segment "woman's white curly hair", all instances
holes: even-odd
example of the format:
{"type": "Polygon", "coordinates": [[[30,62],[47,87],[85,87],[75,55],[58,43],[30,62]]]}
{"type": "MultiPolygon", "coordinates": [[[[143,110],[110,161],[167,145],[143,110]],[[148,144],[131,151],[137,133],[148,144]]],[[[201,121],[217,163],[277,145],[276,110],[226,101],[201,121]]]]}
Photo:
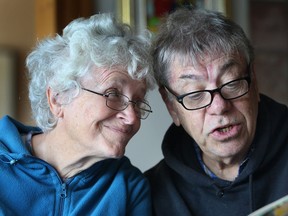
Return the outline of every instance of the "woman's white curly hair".
{"type": "Polygon", "coordinates": [[[133,79],[143,79],[146,81],[147,89],[152,89],[155,83],[152,71],[151,57],[149,53],[151,33],[147,32],[141,35],[135,35],[129,25],[120,23],[110,14],[103,13],[92,16],[88,19],[80,18],[73,21],[63,30],[63,35],[57,35],[53,38],[48,38],[39,43],[33,51],[27,57],[26,62],[29,78],[29,98],[31,103],[32,113],[37,125],[44,131],[48,131],[54,128],[57,123],[57,118],[51,113],[46,95],[47,88],[53,89],[53,92],[59,93],[66,92],[67,96],[67,103],[78,95],[80,87],[80,79],[87,74],[93,66],[104,68],[118,67],[125,68],[133,79]]]}

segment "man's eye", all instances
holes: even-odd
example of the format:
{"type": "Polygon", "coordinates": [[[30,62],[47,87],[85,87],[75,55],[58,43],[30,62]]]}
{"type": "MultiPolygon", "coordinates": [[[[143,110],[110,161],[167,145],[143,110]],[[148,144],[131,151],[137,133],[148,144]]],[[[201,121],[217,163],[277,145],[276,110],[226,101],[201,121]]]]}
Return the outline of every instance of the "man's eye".
{"type": "Polygon", "coordinates": [[[230,83],[224,86],[227,88],[233,88],[231,89],[236,88],[240,85],[237,85],[240,83],[236,82],[231,82],[233,83],[230,83]]]}
{"type": "Polygon", "coordinates": [[[234,91],[241,90],[243,87],[242,83],[238,81],[234,81],[236,82],[232,82],[226,85],[225,84],[225,89],[230,91],[234,91]]]}
{"type": "Polygon", "coordinates": [[[190,94],[186,96],[188,100],[198,100],[196,101],[201,100],[202,100],[205,95],[203,92],[198,92],[200,93],[196,93],[190,94]]]}

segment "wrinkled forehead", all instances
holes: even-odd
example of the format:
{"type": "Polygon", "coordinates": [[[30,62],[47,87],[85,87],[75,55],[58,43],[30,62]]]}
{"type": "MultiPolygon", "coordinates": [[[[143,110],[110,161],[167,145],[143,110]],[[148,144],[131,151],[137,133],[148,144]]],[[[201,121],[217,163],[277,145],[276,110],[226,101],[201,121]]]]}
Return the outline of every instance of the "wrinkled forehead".
{"type": "Polygon", "coordinates": [[[192,55],[188,53],[184,54],[185,53],[174,53],[174,54],[171,59],[169,66],[170,70],[173,66],[178,65],[183,67],[187,67],[187,66],[196,68],[201,67],[207,66],[208,65],[215,61],[215,60],[220,59],[224,62],[234,62],[240,65],[244,64],[244,66],[248,64],[247,60],[244,54],[237,52],[226,53],[222,52],[219,52],[215,53],[204,53],[200,55],[192,55]]]}
{"type": "Polygon", "coordinates": [[[180,78],[178,77],[189,77],[194,79],[202,77],[203,78],[209,76],[210,78],[220,76],[220,77],[224,74],[231,76],[233,75],[238,76],[242,74],[247,72],[248,63],[247,65],[246,60],[243,56],[236,54],[225,54],[223,53],[219,55],[208,55],[205,57],[197,60],[189,58],[189,56],[178,56],[180,55],[174,57],[173,61],[170,62],[169,70],[169,74],[167,82],[170,83],[174,82],[180,78]]]}

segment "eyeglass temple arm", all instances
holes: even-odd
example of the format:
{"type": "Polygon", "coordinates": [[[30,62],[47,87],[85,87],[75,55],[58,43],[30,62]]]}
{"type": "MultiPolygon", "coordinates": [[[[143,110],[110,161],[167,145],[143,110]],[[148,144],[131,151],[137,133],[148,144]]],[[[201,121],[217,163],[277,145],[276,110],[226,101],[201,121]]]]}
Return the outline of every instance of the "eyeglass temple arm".
{"type": "Polygon", "coordinates": [[[103,93],[99,93],[88,89],[82,87],[81,89],[82,89],[89,92],[102,96],[107,97],[107,94],[103,93]]]}

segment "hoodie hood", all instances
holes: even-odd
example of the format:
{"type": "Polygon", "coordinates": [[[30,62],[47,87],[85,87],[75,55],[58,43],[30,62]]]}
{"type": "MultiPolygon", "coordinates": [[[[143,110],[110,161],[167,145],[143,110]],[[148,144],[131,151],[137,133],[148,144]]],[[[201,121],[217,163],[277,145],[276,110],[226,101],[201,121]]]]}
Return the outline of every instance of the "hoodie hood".
{"type": "Polygon", "coordinates": [[[13,163],[13,161],[18,160],[24,156],[25,155],[30,155],[30,153],[22,139],[22,135],[24,135],[32,131],[41,132],[41,129],[40,129],[36,127],[32,127],[24,126],[26,125],[20,123],[8,116],[4,116],[0,121],[0,160],[5,161],[11,161],[8,163],[13,163]]]}

